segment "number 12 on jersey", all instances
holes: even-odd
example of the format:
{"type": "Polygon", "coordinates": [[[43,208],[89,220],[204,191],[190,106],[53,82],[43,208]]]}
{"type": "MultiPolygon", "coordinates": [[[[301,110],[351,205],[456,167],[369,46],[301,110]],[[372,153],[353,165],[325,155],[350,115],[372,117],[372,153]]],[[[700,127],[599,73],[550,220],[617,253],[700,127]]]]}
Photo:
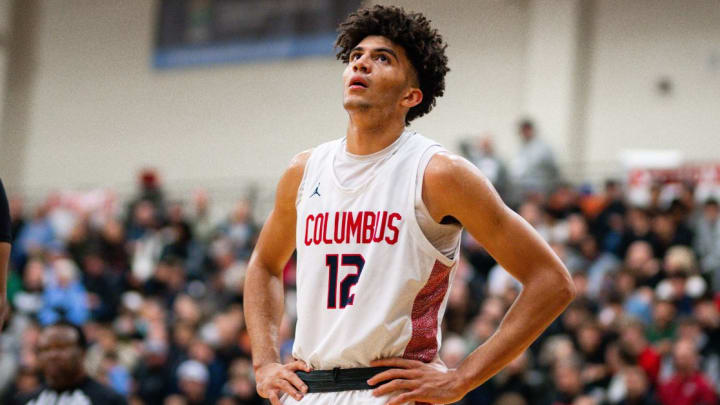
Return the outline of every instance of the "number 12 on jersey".
{"type": "Polygon", "coordinates": [[[326,254],[326,265],[329,271],[328,282],[328,288],[327,309],[333,309],[337,308],[337,293],[339,266],[355,267],[355,273],[348,274],[340,283],[340,303],[339,308],[344,308],[349,305],[353,305],[355,295],[350,293],[351,288],[358,282],[364,266],[365,260],[361,254],[344,254],[340,255],[334,254],[326,254]]]}

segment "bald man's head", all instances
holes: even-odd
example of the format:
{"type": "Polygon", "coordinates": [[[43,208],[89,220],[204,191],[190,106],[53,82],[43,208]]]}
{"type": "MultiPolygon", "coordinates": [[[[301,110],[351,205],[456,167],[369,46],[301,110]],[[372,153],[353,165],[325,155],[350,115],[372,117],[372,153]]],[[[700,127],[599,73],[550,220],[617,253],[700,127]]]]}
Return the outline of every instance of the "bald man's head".
{"type": "Polygon", "coordinates": [[[681,339],[673,346],[673,357],[675,366],[679,373],[687,375],[694,373],[698,367],[698,357],[697,350],[694,343],[688,339],[681,339]]]}

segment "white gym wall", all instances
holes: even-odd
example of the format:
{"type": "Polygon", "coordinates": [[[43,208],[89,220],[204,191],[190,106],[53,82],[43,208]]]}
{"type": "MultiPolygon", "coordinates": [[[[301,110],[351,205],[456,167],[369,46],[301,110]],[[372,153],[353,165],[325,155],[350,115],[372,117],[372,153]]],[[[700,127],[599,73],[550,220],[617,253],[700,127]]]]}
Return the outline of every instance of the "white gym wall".
{"type": "MultiPolygon", "coordinates": [[[[50,189],[107,186],[131,191],[138,168],[148,165],[158,168],[168,187],[183,190],[202,184],[231,193],[253,180],[269,190],[295,152],[344,134],[346,117],[341,105],[341,64],[331,57],[158,71],[151,67],[155,20],[155,2],[99,0],[15,0],[12,13],[5,5],[0,11],[12,15],[11,24],[22,23],[13,29],[9,66],[0,137],[0,174],[12,190],[38,195],[50,189]]],[[[517,119],[529,113],[538,123],[541,132],[555,147],[559,160],[576,177],[616,173],[618,151],[627,148],[680,149],[689,160],[718,160],[720,132],[720,7],[716,0],[592,0],[460,0],[450,1],[381,1],[424,12],[447,39],[451,70],[444,96],[430,115],[417,120],[412,127],[456,150],[458,139],[470,133],[492,132],[502,156],[511,158],[519,143],[515,131],[517,119]],[[672,93],[664,96],[657,91],[657,81],[664,76],[672,83],[672,93]]]]}

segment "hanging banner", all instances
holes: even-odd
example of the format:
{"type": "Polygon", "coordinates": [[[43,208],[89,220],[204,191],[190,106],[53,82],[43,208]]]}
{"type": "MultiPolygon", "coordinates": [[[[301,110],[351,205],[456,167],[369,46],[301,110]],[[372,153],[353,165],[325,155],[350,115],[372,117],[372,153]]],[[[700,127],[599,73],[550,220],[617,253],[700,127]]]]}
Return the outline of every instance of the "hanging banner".
{"type": "Polygon", "coordinates": [[[162,69],[178,67],[282,59],[318,55],[332,55],[337,26],[347,15],[361,6],[362,0],[161,0],[158,10],[158,19],[153,63],[156,68],[162,69]]]}

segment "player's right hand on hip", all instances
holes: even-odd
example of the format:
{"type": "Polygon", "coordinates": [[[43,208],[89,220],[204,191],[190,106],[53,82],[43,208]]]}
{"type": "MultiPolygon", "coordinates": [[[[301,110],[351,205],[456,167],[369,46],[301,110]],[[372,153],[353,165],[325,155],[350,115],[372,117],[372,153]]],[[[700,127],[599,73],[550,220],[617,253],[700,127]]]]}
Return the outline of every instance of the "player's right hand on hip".
{"type": "Polygon", "coordinates": [[[281,405],[280,398],[283,392],[288,394],[298,401],[302,400],[303,394],[307,393],[308,388],[304,382],[299,378],[295,372],[299,370],[309,372],[312,368],[303,361],[297,360],[290,363],[283,365],[279,363],[268,363],[256,369],[256,382],[257,391],[261,397],[269,399],[272,405],[281,405]]]}

